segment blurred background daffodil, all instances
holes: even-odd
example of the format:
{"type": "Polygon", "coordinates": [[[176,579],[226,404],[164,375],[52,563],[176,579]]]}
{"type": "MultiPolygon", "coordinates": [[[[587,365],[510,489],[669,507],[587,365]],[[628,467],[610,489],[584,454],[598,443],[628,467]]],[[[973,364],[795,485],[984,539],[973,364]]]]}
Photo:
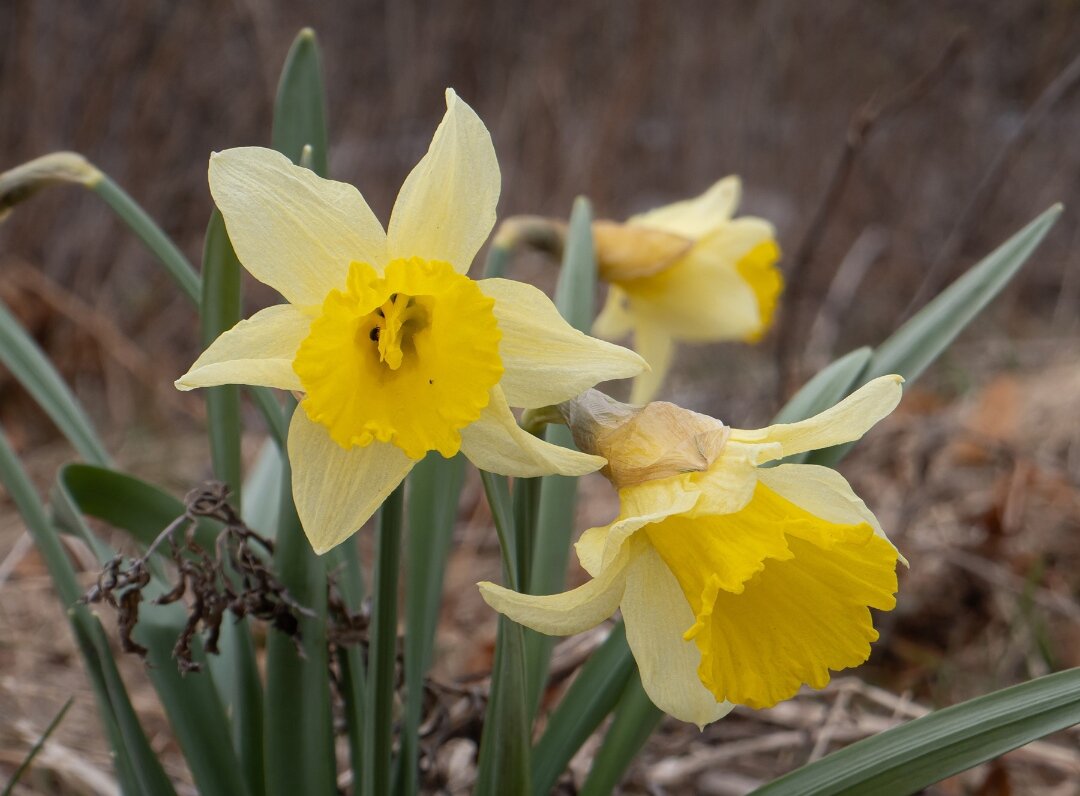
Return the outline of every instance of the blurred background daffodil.
{"type": "Polygon", "coordinates": [[[645,403],[656,395],[670,366],[675,343],[737,340],[755,342],[769,329],[784,282],[777,266],[780,254],[772,224],[757,217],[733,217],[740,200],[741,184],[737,176],[724,177],[701,195],[633,216],[625,222],[597,221],[593,226],[599,276],[610,285],[605,304],[593,327],[594,335],[613,340],[633,334],[633,346],[652,367],[635,380],[631,396],[632,403],[645,403]]]}

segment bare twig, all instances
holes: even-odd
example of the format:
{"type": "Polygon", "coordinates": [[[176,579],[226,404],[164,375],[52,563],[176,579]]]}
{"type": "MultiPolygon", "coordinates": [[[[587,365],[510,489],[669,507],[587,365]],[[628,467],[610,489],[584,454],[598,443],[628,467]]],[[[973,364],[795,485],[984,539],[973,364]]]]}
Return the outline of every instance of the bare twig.
{"type": "Polygon", "coordinates": [[[792,361],[799,323],[798,310],[805,286],[804,271],[816,253],[827,229],[831,218],[845,191],[857,158],[874,128],[883,120],[900,112],[923,97],[934,85],[939,76],[950,66],[967,44],[967,31],[959,31],[953,35],[932,67],[911,83],[884,101],[872,97],[855,112],[850,121],[843,145],[820,201],[786,268],[787,294],[785,300],[786,311],[778,317],[776,337],[776,355],[779,371],[777,400],[782,400],[790,390],[795,375],[792,361]]]}
{"type": "Polygon", "coordinates": [[[907,317],[928,297],[940,290],[950,267],[955,261],[975,226],[985,215],[1010,167],[1024,145],[1033,135],[1055,106],[1067,96],[1080,82],[1080,56],[1076,56],[1047,86],[1002,147],[981,180],[904,312],[907,317]]]}

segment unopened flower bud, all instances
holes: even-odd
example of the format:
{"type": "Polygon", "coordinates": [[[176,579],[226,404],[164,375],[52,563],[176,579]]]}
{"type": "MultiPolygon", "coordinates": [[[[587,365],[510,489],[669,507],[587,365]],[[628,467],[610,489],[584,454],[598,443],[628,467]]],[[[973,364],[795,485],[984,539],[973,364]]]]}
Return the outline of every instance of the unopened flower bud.
{"type": "Polygon", "coordinates": [[[589,390],[559,407],[581,451],[605,457],[609,463],[602,471],[617,489],[689,472],[704,472],[719,457],[730,433],[729,428],[716,419],[687,410],[667,402],[655,402],[640,406],[621,403],[594,389],[589,390]]]}
{"type": "Polygon", "coordinates": [[[610,283],[619,283],[654,275],[673,265],[690,250],[694,243],[691,239],[667,231],[609,221],[596,221],[591,225],[600,278],[610,283]]]}

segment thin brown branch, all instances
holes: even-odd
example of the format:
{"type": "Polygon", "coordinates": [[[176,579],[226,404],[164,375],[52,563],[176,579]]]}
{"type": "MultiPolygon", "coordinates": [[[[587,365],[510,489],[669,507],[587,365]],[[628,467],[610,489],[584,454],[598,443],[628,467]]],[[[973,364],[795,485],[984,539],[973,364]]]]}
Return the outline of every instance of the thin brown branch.
{"type": "Polygon", "coordinates": [[[1053,110],[1080,82],[1080,56],[1077,56],[1049,83],[1028,111],[1020,124],[1004,144],[982,178],[914,295],[904,312],[905,317],[909,316],[922,302],[939,291],[976,225],[985,216],[1010,168],[1022,149],[1053,110]]]}
{"type": "Polygon", "coordinates": [[[805,289],[805,272],[815,256],[835,211],[845,192],[858,157],[873,131],[882,121],[898,114],[925,96],[934,86],[941,75],[950,67],[967,44],[967,32],[961,29],[951,37],[936,62],[919,77],[883,101],[873,96],[852,115],[841,150],[820,200],[786,268],[787,292],[784,311],[778,318],[776,336],[776,360],[778,364],[777,400],[781,401],[790,391],[796,374],[794,364],[798,331],[800,327],[799,308],[805,289]]]}

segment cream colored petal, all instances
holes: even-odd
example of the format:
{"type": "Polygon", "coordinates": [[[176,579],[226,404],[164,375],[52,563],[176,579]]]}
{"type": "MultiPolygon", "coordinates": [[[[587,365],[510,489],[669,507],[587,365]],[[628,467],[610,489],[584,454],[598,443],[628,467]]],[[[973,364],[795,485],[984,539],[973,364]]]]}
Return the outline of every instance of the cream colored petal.
{"type": "Polygon", "coordinates": [[[224,217],[227,231],[240,261],[253,276],[277,290],[292,303],[300,306],[321,305],[330,289],[344,288],[351,260],[362,261],[380,269],[385,260],[385,232],[358,190],[350,185],[321,178],[308,169],[294,165],[287,157],[273,150],[256,147],[230,149],[211,156],[209,171],[210,192],[224,217]]]}
{"type": "Polygon", "coordinates": [[[293,495],[298,514],[309,541],[317,554],[322,554],[349,538],[374,514],[385,499],[403,480],[415,463],[394,445],[378,442],[346,450],[332,440],[324,427],[309,420],[301,405],[294,412],[289,430],[288,451],[292,474],[293,495]]]}
{"type": "Polygon", "coordinates": [[[630,404],[645,404],[652,400],[659,391],[670,368],[674,353],[674,341],[663,325],[650,322],[642,322],[637,325],[634,334],[634,347],[651,368],[635,378],[630,397],[630,404]]]}
{"type": "Polygon", "coordinates": [[[482,279],[477,283],[485,294],[495,299],[494,313],[502,334],[499,349],[505,371],[499,383],[510,405],[525,408],[535,408],[553,405],[574,397],[598,382],[634,376],[646,368],[645,361],[628,349],[590,337],[569,325],[544,293],[531,285],[506,279],[482,279]]]}
{"type": "Polygon", "coordinates": [[[699,238],[731,219],[740,198],[742,181],[736,176],[729,176],[720,180],[698,197],[681,201],[637,215],[629,219],[628,223],[654,228],[691,238],[699,238]]]}
{"type": "Polygon", "coordinates": [[[628,299],[624,291],[615,285],[609,285],[604,307],[594,321],[591,331],[593,335],[610,340],[619,339],[627,335],[632,331],[634,324],[634,319],[629,310],[628,299]]]}
{"type": "Polygon", "coordinates": [[[615,564],[581,586],[560,594],[539,596],[521,594],[490,582],[482,582],[478,584],[482,597],[494,610],[531,629],[550,635],[572,635],[594,627],[615,613],[623,596],[626,568],[629,557],[625,552],[615,564]]]}
{"type": "Polygon", "coordinates": [[[661,326],[674,338],[692,341],[741,340],[760,332],[763,322],[759,301],[753,287],[739,271],[738,262],[757,245],[772,238],[772,226],[754,219],[738,219],[697,243],[686,256],[669,269],[656,276],[622,285],[629,297],[629,312],[638,324],[645,321],[661,326]]]}
{"type": "Polygon", "coordinates": [[[626,543],[640,530],[648,525],[660,522],[672,515],[690,512],[702,496],[697,486],[684,476],[646,482],[620,491],[620,517],[608,527],[599,567],[603,569],[611,565],[626,550],[626,543]]]}
{"type": "Polygon", "coordinates": [[[288,303],[266,308],[220,335],[199,357],[186,374],[174,383],[177,388],[184,391],[196,388],[225,384],[245,384],[266,386],[289,390],[303,390],[302,384],[291,366],[299,345],[308,334],[311,319],[288,303]]]}
{"type": "Polygon", "coordinates": [[[611,525],[588,528],[584,531],[574,546],[577,557],[583,569],[591,576],[595,577],[602,567],[603,554],[607,538],[611,525]]]}
{"type": "Polygon", "coordinates": [[[761,482],[781,496],[816,516],[833,523],[844,525],[866,523],[872,527],[877,535],[889,540],[876,517],[861,498],[857,496],[843,476],[831,468],[815,465],[793,464],[782,464],[775,467],[761,468],[757,474],[761,482]]]}
{"type": "Polygon", "coordinates": [[[749,442],[762,441],[778,443],[782,447],[773,458],[779,458],[806,451],[821,449],[859,439],[872,427],[891,412],[901,400],[903,378],[897,375],[887,375],[873,380],[829,409],[809,419],[791,424],[778,424],[754,431],[733,429],[730,439],[749,442]]]}
{"type": "Polygon", "coordinates": [[[688,477],[701,489],[701,497],[692,511],[692,515],[718,515],[735,513],[745,507],[753,496],[759,474],[758,464],[779,457],[780,447],[777,443],[747,444],[729,438],[721,454],[705,473],[694,473],[688,477]]]}
{"type": "Polygon", "coordinates": [[[474,257],[494,226],[501,183],[500,171],[489,132],[477,115],[451,88],[446,90],[447,111],[434,136],[428,151],[408,176],[397,197],[388,229],[388,244],[391,258],[419,257],[448,262],[459,272],[466,274],[474,257]]]}
{"type": "Polygon", "coordinates": [[[696,644],[683,638],[683,633],[695,624],[695,616],[673,574],[651,545],[643,541],[632,553],[621,604],[628,642],[639,670],[644,689],[656,706],[675,718],[695,724],[700,728],[725,716],[735,707],[729,702],[717,702],[713,695],[701,682],[698,675],[701,655],[696,644]]]}
{"type": "Polygon", "coordinates": [[[479,468],[490,472],[519,477],[533,477],[552,474],[579,475],[598,470],[606,464],[606,459],[550,444],[525,431],[518,425],[501,389],[497,386],[492,389],[489,404],[483,411],[479,419],[461,430],[461,451],[479,468]]]}

